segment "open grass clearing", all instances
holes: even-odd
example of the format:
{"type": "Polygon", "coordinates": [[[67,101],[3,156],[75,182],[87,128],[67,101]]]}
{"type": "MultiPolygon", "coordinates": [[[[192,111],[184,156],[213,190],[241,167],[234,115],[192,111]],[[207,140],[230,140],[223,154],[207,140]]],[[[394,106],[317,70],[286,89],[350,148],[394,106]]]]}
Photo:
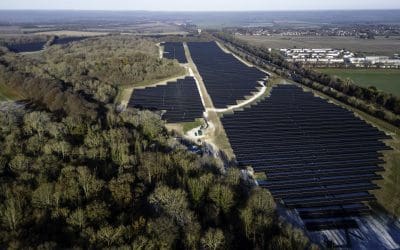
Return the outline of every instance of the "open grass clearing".
{"type": "Polygon", "coordinates": [[[373,86],[380,90],[399,96],[400,96],[400,70],[396,69],[349,69],[327,68],[322,69],[315,69],[319,72],[337,76],[343,79],[349,78],[354,81],[354,83],[360,86],[367,87],[373,86]]]}
{"type": "Polygon", "coordinates": [[[17,100],[22,100],[23,98],[20,94],[13,90],[3,84],[0,83],[0,101],[17,100]]]}
{"type": "Polygon", "coordinates": [[[204,125],[204,120],[202,119],[196,119],[196,120],[192,122],[188,122],[182,123],[183,128],[183,132],[186,133],[191,130],[193,129],[201,126],[204,125]]]}
{"type": "Polygon", "coordinates": [[[254,178],[258,181],[264,181],[268,179],[266,173],[264,172],[258,172],[254,173],[254,178]]]}

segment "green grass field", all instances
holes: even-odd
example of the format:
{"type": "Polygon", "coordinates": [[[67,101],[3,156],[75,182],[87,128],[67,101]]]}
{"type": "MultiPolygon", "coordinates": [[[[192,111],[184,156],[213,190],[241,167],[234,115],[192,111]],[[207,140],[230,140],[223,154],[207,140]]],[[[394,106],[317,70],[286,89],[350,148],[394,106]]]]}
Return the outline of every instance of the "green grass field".
{"type": "Polygon", "coordinates": [[[353,80],[357,85],[367,87],[374,86],[378,89],[395,95],[400,96],[400,70],[393,69],[344,69],[328,68],[323,69],[317,69],[317,71],[328,74],[337,76],[344,79],[349,78],[353,80]]]}
{"type": "Polygon", "coordinates": [[[200,126],[204,124],[204,121],[201,119],[196,119],[195,121],[191,122],[182,123],[184,133],[186,133],[191,130],[200,126]]]}

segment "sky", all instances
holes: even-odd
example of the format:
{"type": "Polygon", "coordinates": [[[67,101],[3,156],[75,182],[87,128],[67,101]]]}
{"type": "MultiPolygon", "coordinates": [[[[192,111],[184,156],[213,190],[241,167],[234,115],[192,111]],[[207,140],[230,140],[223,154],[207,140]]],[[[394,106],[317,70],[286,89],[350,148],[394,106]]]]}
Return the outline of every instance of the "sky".
{"type": "Polygon", "coordinates": [[[400,9],[400,0],[0,0],[0,9],[58,9],[81,10],[150,10],[173,11],[240,11],[257,10],[261,11],[276,10],[327,10],[336,9],[400,9]]]}

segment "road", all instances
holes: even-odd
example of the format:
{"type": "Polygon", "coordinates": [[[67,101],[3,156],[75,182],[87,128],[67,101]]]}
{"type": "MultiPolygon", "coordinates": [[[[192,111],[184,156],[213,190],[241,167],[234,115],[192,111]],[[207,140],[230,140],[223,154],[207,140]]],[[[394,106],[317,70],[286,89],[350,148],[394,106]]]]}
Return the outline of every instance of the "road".
{"type": "Polygon", "coordinates": [[[234,154],[221,122],[213,104],[211,97],[208,93],[203,80],[191,56],[187,43],[184,43],[184,47],[186,56],[188,61],[188,66],[190,70],[196,81],[199,92],[202,99],[203,104],[206,111],[204,115],[207,122],[209,126],[205,134],[205,142],[220,150],[224,153],[229,160],[234,159],[234,154]]]}

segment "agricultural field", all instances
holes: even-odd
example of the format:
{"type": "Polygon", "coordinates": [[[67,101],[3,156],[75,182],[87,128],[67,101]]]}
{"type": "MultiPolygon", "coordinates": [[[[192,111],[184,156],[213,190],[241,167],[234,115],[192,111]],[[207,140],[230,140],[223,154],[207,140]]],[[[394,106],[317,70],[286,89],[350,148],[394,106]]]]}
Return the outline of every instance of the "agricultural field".
{"type": "Polygon", "coordinates": [[[232,55],[224,52],[215,42],[190,42],[188,45],[192,59],[196,65],[203,80],[214,105],[215,108],[226,108],[227,106],[236,105],[238,101],[246,99],[247,96],[252,96],[254,92],[258,92],[258,88],[262,86],[258,83],[266,78],[266,74],[256,68],[247,66],[232,55]]]}
{"type": "Polygon", "coordinates": [[[266,173],[266,180],[259,181],[259,185],[270,190],[275,199],[282,200],[288,208],[296,209],[303,220],[308,231],[341,228],[351,228],[359,226],[353,217],[367,214],[370,210],[363,203],[377,200],[369,191],[379,189],[373,181],[383,179],[377,172],[383,171],[381,155],[381,151],[389,149],[381,140],[389,138],[385,134],[356,117],[352,112],[313,96],[312,92],[305,92],[299,87],[292,85],[279,85],[272,89],[271,96],[251,107],[223,117],[222,122],[239,164],[244,167],[251,165],[256,172],[266,173]]]}
{"type": "Polygon", "coordinates": [[[3,35],[13,36],[18,35],[30,35],[53,36],[83,36],[87,37],[92,36],[104,36],[110,34],[126,34],[149,35],[183,35],[188,33],[183,28],[178,25],[172,23],[157,21],[137,21],[139,22],[127,23],[122,24],[120,23],[93,23],[89,24],[85,22],[80,23],[80,22],[68,25],[18,25],[8,26],[6,25],[0,26],[0,34],[3,35]]]}
{"type": "MultiPolygon", "coordinates": [[[[150,22],[145,22],[129,25],[116,27],[112,27],[111,30],[107,29],[104,30],[109,31],[114,31],[116,30],[121,32],[134,33],[143,35],[156,34],[185,34],[187,33],[182,30],[182,28],[176,25],[164,22],[160,22],[156,21],[155,22],[149,21],[150,22]]],[[[102,31],[99,29],[93,29],[95,30],[102,31]]]]}
{"type": "Polygon", "coordinates": [[[380,90],[399,96],[400,96],[400,70],[394,69],[345,69],[327,68],[322,69],[315,69],[319,72],[337,76],[344,79],[348,78],[354,81],[354,83],[360,86],[367,87],[373,86],[380,90]]]}
{"type": "Polygon", "coordinates": [[[237,36],[237,37],[253,44],[275,49],[286,48],[331,48],[344,49],[367,55],[382,55],[393,56],[393,54],[400,52],[400,37],[392,37],[388,38],[382,37],[377,37],[373,40],[359,39],[352,37],[300,37],[278,36],[237,36]]]}
{"type": "Polygon", "coordinates": [[[97,32],[108,33],[116,33],[136,35],[183,35],[188,33],[185,31],[178,25],[173,24],[165,22],[155,21],[142,21],[144,22],[139,22],[131,24],[121,25],[104,25],[101,27],[95,27],[95,26],[87,28],[83,31],[97,32]]]}
{"type": "Polygon", "coordinates": [[[102,36],[110,34],[106,32],[97,32],[87,31],[83,31],[75,30],[77,31],[69,30],[58,30],[54,31],[47,31],[37,32],[33,34],[39,35],[56,36],[64,36],[71,37],[69,36],[76,37],[83,37],[102,36]]]}

